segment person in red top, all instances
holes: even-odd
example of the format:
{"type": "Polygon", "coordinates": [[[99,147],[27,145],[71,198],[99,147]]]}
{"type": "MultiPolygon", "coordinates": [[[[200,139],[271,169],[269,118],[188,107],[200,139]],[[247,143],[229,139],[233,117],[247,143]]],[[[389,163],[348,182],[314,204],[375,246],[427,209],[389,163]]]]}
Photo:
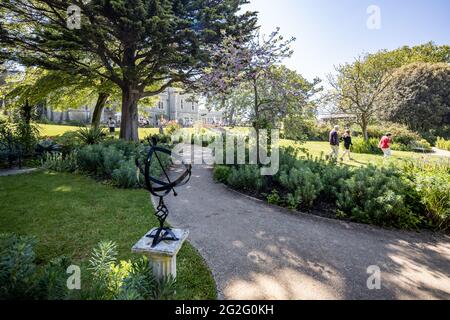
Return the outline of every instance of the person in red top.
{"type": "Polygon", "coordinates": [[[391,133],[387,133],[386,135],[382,137],[379,143],[379,148],[383,151],[384,157],[385,159],[391,156],[391,152],[390,145],[392,142],[392,135],[391,133]]]}

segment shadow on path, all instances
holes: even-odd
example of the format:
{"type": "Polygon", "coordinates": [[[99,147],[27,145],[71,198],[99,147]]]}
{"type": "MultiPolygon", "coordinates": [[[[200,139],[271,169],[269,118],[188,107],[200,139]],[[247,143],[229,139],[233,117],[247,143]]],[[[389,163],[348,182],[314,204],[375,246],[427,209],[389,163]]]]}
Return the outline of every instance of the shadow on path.
{"type": "MultiPolygon", "coordinates": [[[[450,236],[426,232],[410,232],[386,229],[318,217],[302,213],[294,214],[287,210],[245,196],[213,182],[211,167],[206,165],[194,165],[191,182],[177,189],[179,197],[168,196],[165,201],[170,211],[168,220],[174,226],[190,229],[189,240],[200,252],[210,267],[218,286],[219,298],[228,299],[450,299],[450,236]],[[381,271],[381,290],[371,290],[367,289],[367,267],[377,265],[381,271]]],[[[177,175],[177,169],[172,167],[170,175],[177,175]]]]}

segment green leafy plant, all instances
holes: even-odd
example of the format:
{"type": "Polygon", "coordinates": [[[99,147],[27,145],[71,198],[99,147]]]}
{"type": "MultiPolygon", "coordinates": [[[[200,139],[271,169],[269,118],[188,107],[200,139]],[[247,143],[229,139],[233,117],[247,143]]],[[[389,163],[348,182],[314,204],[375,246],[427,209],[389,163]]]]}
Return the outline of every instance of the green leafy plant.
{"type": "Polygon", "coordinates": [[[231,170],[229,167],[221,165],[216,165],[214,168],[213,173],[213,177],[214,181],[224,183],[227,181],[229,175],[231,170]]]}
{"type": "Polygon", "coordinates": [[[171,135],[177,131],[181,129],[181,125],[179,124],[175,121],[169,121],[165,126],[165,133],[170,136],[171,135]]]}
{"type": "Polygon", "coordinates": [[[379,140],[379,139],[374,138],[370,138],[366,141],[365,142],[363,138],[358,137],[354,137],[352,140],[353,146],[352,144],[351,151],[355,153],[374,154],[382,154],[382,150],[378,148],[379,140]]]}
{"type": "Polygon", "coordinates": [[[444,138],[438,137],[436,141],[436,146],[437,148],[450,151],[450,140],[445,140],[444,138]]]}
{"type": "Polygon", "coordinates": [[[267,196],[267,200],[269,204],[278,205],[280,205],[282,201],[282,199],[279,194],[277,190],[275,189],[267,196]]]}
{"type": "Polygon", "coordinates": [[[323,187],[319,175],[312,172],[310,168],[305,167],[299,168],[294,167],[288,170],[281,172],[278,179],[282,187],[286,189],[287,194],[286,198],[287,202],[291,208],[311,208],[319,195],[323,187]]]}
{"type": "Polygon", "coordinates": [[[54,140],[50,139],[46,139],[39,142],[36,147],[36,152],[41,155],[43,155],[47,153],[58,152],[62,149],[60,147],[54,140]]]}
{"type": "Polygon", "coordinates": [[[111,177],[113,182],[119,187],[124,188],[133,188],[138,186],[139,179],[138,176],[138,169],[133,161],[121,161],[118,169],[114,170],[111,177]]]}
{"type": "Polygon", "coordinates": [[[239,189],[253,192],[257,192],[262,190],[264,186],[264,179],[261,175],[259,166],[255,165],[239,165],[241,166],[232,167],[227,179],[227,184],[237,189],[239,189]]]}
{"type": "Polygon", "coordinates": [[[90,261],[90,269],[93,273],[93,284],[91,294],[99,299],[132,300],[146,300],[154,299],[156,300],[171,299],[175,298],[176,281],[170,277],[157,281],[152,275],[147,258],[143,257],[135,261],[121,261],[117,262],[117,247],[115,243],[111,242],[102,242],[93,251],[90,261]]]}
{"type": "Polygon", "coordinates": [[[96,127],[92,126],[94,127],[87,127],[81,128],[77,131],[77,135],[81,142],[85,144],[91,145],[100,143],[104,140],[107,134],[105,130],[102,128],[96,127]]]}
{"type": "Polygon", "coordinates": [[[0,300],[7,299],[63,299],[69,296],[66,284],[67,276],[65,272],[68,265],[68,259],[64,257],[55,258],[41,268],[38,268],[36,264],[36,258],[34,249],[37,241],[33,238],[11,234],[0,234],[0,300]]]}
{"type": "Polygon", "coordinates": [[[58,144],[60,146],[61,152],[65,155],[70,153],[74,151],[80,147],[81,145],[81,141],[80,141],[78,133],[75,131],[68,131],[60,135],[53,138],[54,142],[58,144]]]}
{"type": "Polygon", "coordinates": [[[354,221],[385,226],[392,226],[402,228],[416,228],[421,224],[421,219],[417,213],[408,206],[407,195],[413,194],[412,185],[406,180],[399,176],[399,172],[393,169],[380,169],[373,166],[357,169],[349,179],[341,180],[340,184],[340,188],[336,203],[339,211],[350,217],[354,221]]]}
{"type": "Polygon", "coordinates": [[[59,153],[45,153],[42,159],[41,158],[42,167],[48,170],[51,170],[59,172],[72,172],[76,171],[78,167],[77,162],[77,157],[76,152],[73,152],[64,156],[63,154],[58,152],[59,153]]]}

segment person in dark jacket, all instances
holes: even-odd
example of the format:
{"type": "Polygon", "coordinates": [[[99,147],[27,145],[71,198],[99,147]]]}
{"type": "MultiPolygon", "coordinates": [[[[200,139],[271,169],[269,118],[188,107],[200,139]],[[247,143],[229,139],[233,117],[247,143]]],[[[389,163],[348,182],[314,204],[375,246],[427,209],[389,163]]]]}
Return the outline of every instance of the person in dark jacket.
{"type": "Polygon", "coordinates": [[[342,156],[341,157],[341,161],[343,161],[346,154],[348,155],[349,160],[354,160],[351,158],[350,151],[350,146],[352,145],[352,141],[351,134],[350,130],[346,130],[342,138],[344,142],[344,151],[342,156]]]}
{"type": "Polygon", "coordinates": [[[331,150],[328,156],[337,160],[339,155],[339,136],[338,134],[339,126],[335,125],[333,130],[329,133],[329,141],[331,149],[331,150]]]}

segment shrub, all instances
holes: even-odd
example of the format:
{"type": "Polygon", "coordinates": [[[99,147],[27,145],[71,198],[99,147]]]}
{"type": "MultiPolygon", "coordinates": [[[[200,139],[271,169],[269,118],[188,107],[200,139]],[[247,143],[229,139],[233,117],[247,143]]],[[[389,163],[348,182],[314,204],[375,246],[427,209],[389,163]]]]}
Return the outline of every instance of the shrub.
{"type": "Polygon", "coordinates": [[[443,161],[434,163],[420,162],[410,162],[403,166],[402,170],[405,176],[415,183],[417,193],[424,208],[425,217],[429,226],[436,229],[445,230],[450,230],[450,166],[448,162],[443,161]]]}
{"type": "Polygon", "coordinates": [[[281,186],[286,189],[287,194],[286,197],[286,201],[291,208],[309,208],[313,206],[314,202],[319,195],[323,187],[321,180],[319,175],[312,172],[311,169],[305,166],[301,168],[292,168],[288,170],[280,172],[278,179],[281,186]]]}
{"type": "Polygon", "coordinates": [[[93,251],[89,262],[90,267],[83,286],[80,291],[76,293],[69,291],[66,284],[67,278],[66,270],[70,264],[69,259],[63,256],[54,258],[48,263],[39,268],[36,265],[36,257],[34,249],[36,244],[34,239],[27,237],[22,237],[12,234],[0,234],[0,300],[9,299],[44,299],[49,300],[60,299],[102,299],[107,300],[112,299],[159,300],[176,298],[176,281],[171,277],[161,280],[156,280],[152,275],[148,261],[145,257],[135,260],[117,261],[117,245],[112,242],[102,242],[93,251]]]}
{"type": "Polygon", "coordinates": [[[83,127],[85,128],[80,128],[77,132],[78,137],[82,143],[90,145],[97,144],[103,141],[105,138],[107,134],[105,130],[101,128],[95,127],[83,127]]]}
{"type": "Polygon", "coordinates": [[[143,143],[147,143],[152,141],[152,138],[156,138],[157,143],[160,144],[168,144],[172,142],[172,138],[171,135],[158,133],[159,134],[151,134],[145,137],[142,141],[143,143]]]}
{"type": "Polygon", "coordinates": [[[392,169],[379,169],[373,166],[357,169],[349,179],[341,180],[341,183],[337,201],[338,213],[342,216],[348,216],[354,221],[385,226],[393,226],[403,228],[414,228],[418,226],[421,221],[418,215],[413,212],[407,203],[407,195],[415,194],[411,185],[397,175],[399,173],[392,169]]]}
{"type": "Polygon", "coordinates": [[[241,165],[243,166],[233,167],[232,166],[226,183],[235,188],[248,191],[257,192],[262,190],[264,186],[264,178],[265,177],[261,176],[260,169],[258,165],[241,165]]]}
{"type": "Polygon", "coordinates": [[[379,140],[380,139],[370,138],[366,141],[364,141],[364,139],[360,137],[354,137],[352,140],[353,146],[352,144],[351,151],[355,153],[374,154],[382,154],[382,150],[378,148],[379,140]]]}
{"type": "Polygon", "coordinates": [[[0,161],[6,161],[10,167],[15,163],[13,162],[18,162],[19,168],[22,164],[23,157],[28,157],[33,155],[38,139],[39,131],[38,127],[24,121],[19,118],[15,121],[8,119],[0,119],[0,161]]]}
{"type": "Polygon", "coordinates": [[[450,151],[450,140],[446,140],[442,138],[438,137],[436,141],[436,146],[437,148],[450,151]]]}
{"type": "Polygon", "coordinates": [[[5,299],[26,298],[33,293],[30,292],[34,285],[34,275],[36,271],[36,267],[34,263],[35,257],[33,249],[35,244],[35,240],[31,238],[18,236],[9,234],[0,234],[0,299],[5,299]]]}
{"type": "Polygon", "coordinates": [[[282,203],[282,199],[277,190],[275,189],[273,189],[271,193],[267,196],[267,200],[269,204],[278,205],[280,205],[282,203]]]}
{"type": "Polygon", "coordinates": [[[48,264],[43,266],[42,271],[38,269],[35,262],[36,258],[34,248],[36,244],[36,240],[29,237],[19,236],[12,234],[0,234],[0,300],[7,299],[62,299],[68,296],[68,292],[66,284],[67,275],[65,272],[69,264],[65,257],[61,257],[51,260],[48,264]]]}
{"type": "Polygon", "coordinates": [[[39,142],[36,147],[36,153],[39,155],[43,155],[46,153],[57,152],[61,151],[61,148],[54,140],[50,139],[46,139],[39,142]]]}
{"type": "Polygon", "coordinates": [[[421,201],[424,205],[426,209],[428,217],[432,226],[445,231],[450,229],[450,174],[422,173],[416,177],[417,188],[421,197],[421,201]]]}
{"type": "Polygon", "coordinates": [[[71,153],[64,156],[62,153],[45,153],[42,159],[42,167],[48,170],[51,170],[59,172],[72,172],[76,171],[78,167],[77,163],[77,159],[76,152],[71,153]]]}
{"type": "Polygon", "coordinates": [[[214,167],[213,176],[214,181],[224,183],[226,183],[227,180],[231,170],[229,167],[221,165],[217,165],[214,167]]]}
{"type": "Polygon", "coordinates": [[[177,131],[181,129],[181,125],[179,124],[175,121],[170,121],[166,124],[165,128],[165,132],[167,135],[171,135],[177,131]]]}
{"type": "Polygon", "coordinates": [[[54,142],[58,144],[60,146],[62,154],[64,155],[68,154],[74,151],[81,146],[81,141],[80,141],[78,133],[75,131],[68,131],[63,134],[59,136],[54,137],[54,142]]]}
{"type": "Polygon", "coordinates": [[[323,163],[320,169],[319,175],[320,175],[323,188],[320,194],[320,199],[324,201],[332,202],[336,202],[339,192],[339,187],[343,181],[350,178],[352,174],[352,172],[348,166],[337,166],[333,164],[323,163]]]}
{"type": "Polygon", "coordinates": [[[77,156],[77,162],[80,170],[87,173],[96,174],[101,174],[102,170],[102,166],[103,160],[102,155],[103,145],[88,145],[83,147],[78,151],[77,156]]]}
{"type": "Polygon", "coordinates": [[[124,152],[119,151],[115,146],[112,145],[108,147],[104,147],[101,152],[102,152],[102,160],[101,173],[105,178],[111,177],[112,174],[114,170],[118,169],[120,165],[120,161],[124,160],[126,159],[123,153],[124,152]]]}
{"type": "Polygon", "coordinates": [[[132,188],[137,187],[138,183],[138,176],[136,164],[132,160],[128,161],[120,161],[119,168],[114,170],[111,177],[113,181],[118,187],[125,188],[132,188]]]}
{"type": "Polygon", "coordinates": [[[102,242],[93,250],[90,261],[90,269],[92,273],[93,284],[88,295],[89,298],[108,300],[152,300],[156,299],[161,300],[173,299],[175,296],[176,283],[174,279],[170,277],[159,281],[154,278],[147,259],[144,257],[134,261],[121,261],[117,262],[117,245],[112,242],[102,242]]]}

